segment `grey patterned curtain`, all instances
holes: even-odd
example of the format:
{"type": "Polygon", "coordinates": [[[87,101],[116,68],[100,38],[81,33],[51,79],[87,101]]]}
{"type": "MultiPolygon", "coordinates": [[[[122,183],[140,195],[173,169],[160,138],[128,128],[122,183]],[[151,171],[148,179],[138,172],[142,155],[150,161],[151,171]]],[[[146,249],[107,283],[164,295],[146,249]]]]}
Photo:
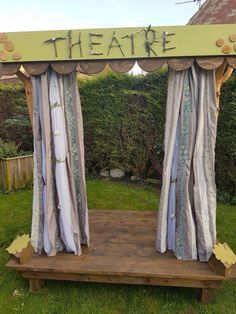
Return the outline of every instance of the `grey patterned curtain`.
{"type": "Polygon", "coordinates": [[[211,255],[213,246],[216,241],[216,197],[215,174],[215,146],[217,126],[217,116],[215,82],[215,75],[214,71],[203,70],[195,64],[190,69],[178,72],[170,69],[167,104],[165,135],[165,149],[163,181],[158,219],[156,247],[159,252],[164,252],[168,249],[173,250],[177,258],[194,260],[207,261],[211,255]]]}
{"type": "Polygon", "coordinates": [[[33,207],[31,240],[36,252],[40,253],[44,251],[50,256],[54,255],[60,250],[64,249],[69,252],[73,252],[79,256],[81,253],[81,243],[89,245],[89,234],[87,200],[86,196],[84,158],[83,126],[80,99],[77,84],[75,72],[67,75],[59,75],[50,69],[48,72],[39,76],[34,76],[31,78],[33,87],[34,106],[33,121],[34,143],[34,184],[33,207]]]}

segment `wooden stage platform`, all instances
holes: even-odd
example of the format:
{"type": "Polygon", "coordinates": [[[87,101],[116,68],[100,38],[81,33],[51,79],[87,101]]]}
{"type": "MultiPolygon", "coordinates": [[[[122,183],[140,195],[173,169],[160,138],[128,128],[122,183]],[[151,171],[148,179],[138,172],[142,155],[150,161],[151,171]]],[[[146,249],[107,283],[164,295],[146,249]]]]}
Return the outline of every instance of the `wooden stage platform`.
{"type": "Polygon", "coordinates": [[[160,254],[155,251],[156,219],[156,212],[124,211],[112,210],[89,210],[90,221],[91,243],[90,249],[83,247],[83,255],[79,257],[71,254],[61,253],[54,257],[40,256],[35,256],[28,262],[22,265],[17,264],[14,260],[10,260],[6,266],[9,269],[13,269],[19,271],[24,278],[28,278],[31,291],[35,291],[43,287],[45,279],[78,281],[108,283],[114,283],[167,286],[200,288],[200,292],[201,301],[206,303],[211,300],[213,290],[217,288],[227,280],[236,280],[236,266],[233,270],[229,277],[224,277],[211,271],[207,263],[203,263],[196,261],[185,261],[177,260],[171,252],[160,254]]]}

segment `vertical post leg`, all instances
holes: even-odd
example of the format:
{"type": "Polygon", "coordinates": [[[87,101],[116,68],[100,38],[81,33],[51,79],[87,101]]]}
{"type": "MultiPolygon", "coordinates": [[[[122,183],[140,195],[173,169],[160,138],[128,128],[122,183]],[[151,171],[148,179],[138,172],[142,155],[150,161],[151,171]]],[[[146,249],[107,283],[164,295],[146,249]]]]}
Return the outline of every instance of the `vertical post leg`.
{"type": "Polygon", "coordinates": [[[45,280],[41,279],[33,278],[29,278],[29,287],[31,292],[35,292],[43,288],[45,284],[45,280]]]}
{"type": "Polygon", "coordinates": [[[32,84],[30,80],[29,75],[27,75],[19,70],[17,73],[18,78],[23,82],[25,88],[25,92],[26,96],[28,110],[31,123],[31,126],[33,126],[33,99],[32,84]]]}
{"type": "Polygon", "coordinates": [[[214,289],[210,288],[201,288],[200,290],[199,297],[199,301],[204,304],[208,304],[212,302],[213,300],[214,293],[214,289]]]}

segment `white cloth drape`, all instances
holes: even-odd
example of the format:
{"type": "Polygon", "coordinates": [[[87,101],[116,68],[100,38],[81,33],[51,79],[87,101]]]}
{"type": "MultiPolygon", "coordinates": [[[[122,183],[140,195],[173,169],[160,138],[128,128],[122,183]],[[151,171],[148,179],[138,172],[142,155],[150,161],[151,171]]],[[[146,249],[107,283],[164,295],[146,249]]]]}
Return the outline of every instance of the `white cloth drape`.
{"type": "Polygon", "coordinates": [[[64,248],[67,252],[73,252],[77,255],[81,254],[81,243],[89,245],[88,211],[87,204],[85,182],[84,166],[83,129],[82,116],[76,79],[76,73],[62,76],[57,74],[50,69],[47,73],[37,76],[31,78],[33,87],[34,107],[34,158],[35,162],[34,169],[34,190],[32,224],[31,241],[36,251],[40,253],[44,250],[49,256],[55,255],[56,253],[64,248]]]}
{"type": "Polygon", "coordinates": [[[55,170],[55,174],[57,193],[58,197],[59,219],[60,230],[62,239],[67,251],[75,252],[75,254],[78,254],[78,250],[76,247],[73,237],[71,218],[71,212],[70,208],[72,203],[69,186],[68,171],[67,173],[66,158],[68,153],[67,148],[65,121],[62,104],[60,97],[57,75],[54,71],[50,76],[49,83],[49,94],[51,113],[51,123],[53,135],[53,139],[55,156],[56,163],[55,170]]]}

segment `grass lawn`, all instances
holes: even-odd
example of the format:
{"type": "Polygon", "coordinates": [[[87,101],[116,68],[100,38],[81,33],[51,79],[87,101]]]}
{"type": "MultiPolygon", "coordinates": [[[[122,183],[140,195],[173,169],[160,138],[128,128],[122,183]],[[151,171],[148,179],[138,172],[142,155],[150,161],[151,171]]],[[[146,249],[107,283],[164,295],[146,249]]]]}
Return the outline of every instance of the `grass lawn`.
{"type": "MultiPolygon", "coordinates": [[[[17,272],[6,270],[4,266],[8,260],[8,256],[4,249],[10,244],[17,234],[30,233],[32,192],[28,190],[9,195],[0,194],[0,303],[0,314],[23,313],[29,314],[48,313],[62,314],[67,313],[105,314],[126,313],[142,314],[149,313],[170,313],[193,314],[197,313],[236,314],[236,283],[227,283],[217,292],[214,304],[206,306],[199,304],[196,299],[197,289],[142,286],[133,286],[71,282],[49,281],[44,289],[34,294],[29,293],[27,283],[17,272]]],[[[115,209],[156,210],[158,206],[158,197],[154,189],[150,188],[98,180],[88,180],[87,185],[89,208],[106,209],[115,209]]],[[[227,241],[231,248],[236,251],[236,206],[219,204],[217,216],[218,238],[223,241],[227,241]]]]}

